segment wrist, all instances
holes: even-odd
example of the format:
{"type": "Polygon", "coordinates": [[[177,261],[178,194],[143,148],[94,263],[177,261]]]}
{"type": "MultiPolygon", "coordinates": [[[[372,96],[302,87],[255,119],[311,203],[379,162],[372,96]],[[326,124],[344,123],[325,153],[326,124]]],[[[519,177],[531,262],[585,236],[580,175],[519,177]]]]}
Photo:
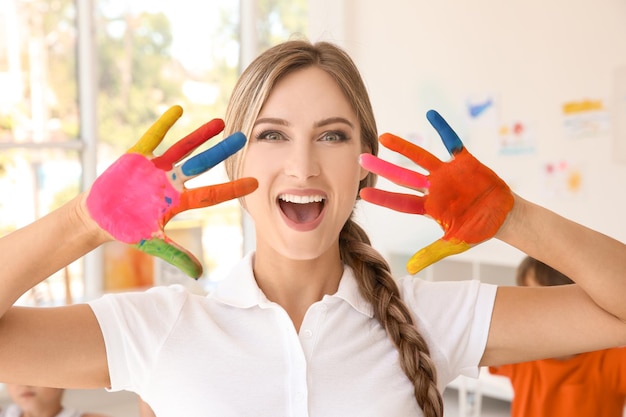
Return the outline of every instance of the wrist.
{"type": "Polygon", "coordinates": [[[530,204],[529,202],[516,194],[512,193],[514,201],[513,205],[495,236],[498,239],[515,246],[515,240],[519,238],[521,232],[523,232],[524,227],[522,226],[523,222],[526,217],[526,213],[530,204]]]}
{"type": "Polygon", "coordinates": [[[114,240],[110,234],[99,226],[97,222],[92,217],[87,207],[86,201],[88,196],[87,192],[80,194],[73,199],[71,203],[73,206],[70,212],[70,224],[74,224],[78,227],[82,229],[87,237],[87,241],[94,247],[98,246],[108,241],[114,240]]]}

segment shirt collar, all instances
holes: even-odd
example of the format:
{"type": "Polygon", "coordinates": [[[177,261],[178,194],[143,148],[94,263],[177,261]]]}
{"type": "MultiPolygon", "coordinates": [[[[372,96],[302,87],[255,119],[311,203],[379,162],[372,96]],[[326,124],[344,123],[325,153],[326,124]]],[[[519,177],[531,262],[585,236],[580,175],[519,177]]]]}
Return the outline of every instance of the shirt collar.
{"type": "Polygon", "coordinates": [[[334,295],[326,297],[334,297],[342,299],[353,307],[357,311],[371,318],[373,317],[373,308],[371,304],[363,298],[359,290],[357,281],[352,268],[344,264],[344,271],[339,286],[338,290],[334,295]]]}
{"type": "MultiPolygon", "coordinates": [[[[256,306],[266,307],[269,302],[258,286],[254,277],[252,265],[254,257],[254,251],[249,253],[235,266],[224,280],[220,282],[212,293],[212,296],[223,303],[238,308],[250,308],[256,306]]],[[[337,292],[332,295],[325,295],[322,302],[330,302],[334,299],[340,299],[346,302],[357,311],[369,317],[373,317],[373,310],[371,304],[361,296],[353,270],[348,266],[344,264],[344,271],[337,292]]]]}
{"type": "Polygon", "coordinates": [[[253,250],[245,256],[241,261],[234,266],[224,280],[220,281],[212,293],[214,297],[225,304],[235,307],[242,308],[249,308],[261,304],[265,297],[257,284],[253,274],[252,263],[254,256],[253,250]]]}

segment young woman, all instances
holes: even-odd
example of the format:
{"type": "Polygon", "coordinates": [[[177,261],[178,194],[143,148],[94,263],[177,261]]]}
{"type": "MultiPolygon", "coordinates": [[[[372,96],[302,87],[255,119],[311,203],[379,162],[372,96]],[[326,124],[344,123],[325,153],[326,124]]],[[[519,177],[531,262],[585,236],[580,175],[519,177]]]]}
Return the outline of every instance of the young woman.
{"type": "Polygon", "coordinates": [[[179,113],[167,113],[143,139],[97,180],[90,191],[43,219],[0,240],[0,257],[6,267],[0,277],[0,381],[27,382],[51,386],[105,387],[135,391],[160,415],[206,415],[443,416],[441,390],[460,373],[477,375],[478,365],[493,365],[555,356],[625,344],[626,248],[622,243],[572,222],[517,196],[491,171],[473,158],[438,113],[428,115],[453,157],[446,163],[398,138],[384,134],[380,141],[430,171],[426,177],[377,160],[378,141],[374,118],[365,87],[354,64],[344,52],[332,44],[291,41],[267,50],[244,71],[233,93],[225,119],[225,133],[242,132],[249,138],[245,147],[225,162],[233,182],[207,189],[187,190],[183,183],[239,148],[235,133],[219,149],[206,151],[180,165],[176,163],[198,146],[200,137],[215,135],[214,128],[202,128],[157,158],[151,153],[179,113]],[[114,237],[168,260],[195,277],[200,272],[191,255],[168,240],[162,228],[176,212],[238,197],[256,225],[256,250],[245,257],[208,297],[198,297],[178,287],[160,287],[141,293],[107,295],[90,303],[43,310],[10,307],[18,296],[62,266],[114,237]],[[366,234],[350,217],[359,195],[373,203],[434,218],[444,229],[444,238],[416,254],[408,266],[412,273],[446,255],[459,252],[494,236],[556,267],[577,282],[576,286],[545,288],[499,288],[474,281],[431,283],[409,276],[393,280],[386,262],[370,245],[366,234]],[[408,187],[409,194],[396,194],[374,189],[375,172],[408,187]]]}

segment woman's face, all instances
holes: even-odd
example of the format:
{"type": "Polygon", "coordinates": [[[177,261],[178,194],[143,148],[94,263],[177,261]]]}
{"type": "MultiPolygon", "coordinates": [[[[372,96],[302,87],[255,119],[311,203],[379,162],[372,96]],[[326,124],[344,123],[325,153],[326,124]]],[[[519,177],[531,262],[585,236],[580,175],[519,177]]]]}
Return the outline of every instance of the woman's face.
{"type": "Polygon", "coordinates": [[[255,221],[257,253],[269,248],[291,259],[313,259],[338,246],[338,234],[350,215],[357,195],[359,181],[367,175],[357,161],[362,151],[359,121],[340,88],[328,74],[315,66],[290,73],[277,83],[261,110],[252,130],[241,176],[258,178],[259,189],[244,198],[246,209],[255,221]]]}

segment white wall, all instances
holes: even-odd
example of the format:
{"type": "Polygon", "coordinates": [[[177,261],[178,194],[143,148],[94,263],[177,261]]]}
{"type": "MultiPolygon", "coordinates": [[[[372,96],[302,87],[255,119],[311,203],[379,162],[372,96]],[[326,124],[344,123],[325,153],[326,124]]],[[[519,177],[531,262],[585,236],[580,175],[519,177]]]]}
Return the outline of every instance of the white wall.
{"type": "MultiPolygon", "coordinates": [[[[615,158],[615,129],[578,139],[568,138],[563,127],[562,103],[587,99],[602,100],[608,107],[617,99],[626,99],[615,95],[615,70],[626,67],[626,2],[622,0],[511,0],[507,1],[415,0],[311,0],[311,40],[330,40],[346,48],[360,67],[370,92],[380,132],[388,131],[407,137],[422,135],[425,147],[441,158],[447,158],[445,150],[423,116],[430,107],[438,110],[458,132],[471,152],[505,179],[517,193],[577,221],[626,242],[626,195],[626,162],[618,163],[615,158]],[[519,120],[525,124],[535,142],[535,151],[527,154],[503,155],[498,152],[498,128],[519,120]],[[575,167],[583,175],[580,190],[555,196],[545,173],[545,165],[561,161],[575,167]],[[496,122],[481,129],[470,122],[463,109],[467,97],[489,94],[497,98],[496,122]]],[[[412,252],[439,236],[440,231],[432,221],[361,204],[358,218],[369,232],[375,246],[384,253],[412,252]]],[[[515,265],[522,254],[496,240],[463,254],[460,258],[515,265]]],[[[380,187],[395,188],[390,183],[381,180],[380,187]]],[[[626,112],[622,112],[618,120],[623,123],[626,112]]],[[[382,152],[392,160],[398,156],[382,152]]],[[[616,113],[614,105],[606,115],[616,113]]]]}

